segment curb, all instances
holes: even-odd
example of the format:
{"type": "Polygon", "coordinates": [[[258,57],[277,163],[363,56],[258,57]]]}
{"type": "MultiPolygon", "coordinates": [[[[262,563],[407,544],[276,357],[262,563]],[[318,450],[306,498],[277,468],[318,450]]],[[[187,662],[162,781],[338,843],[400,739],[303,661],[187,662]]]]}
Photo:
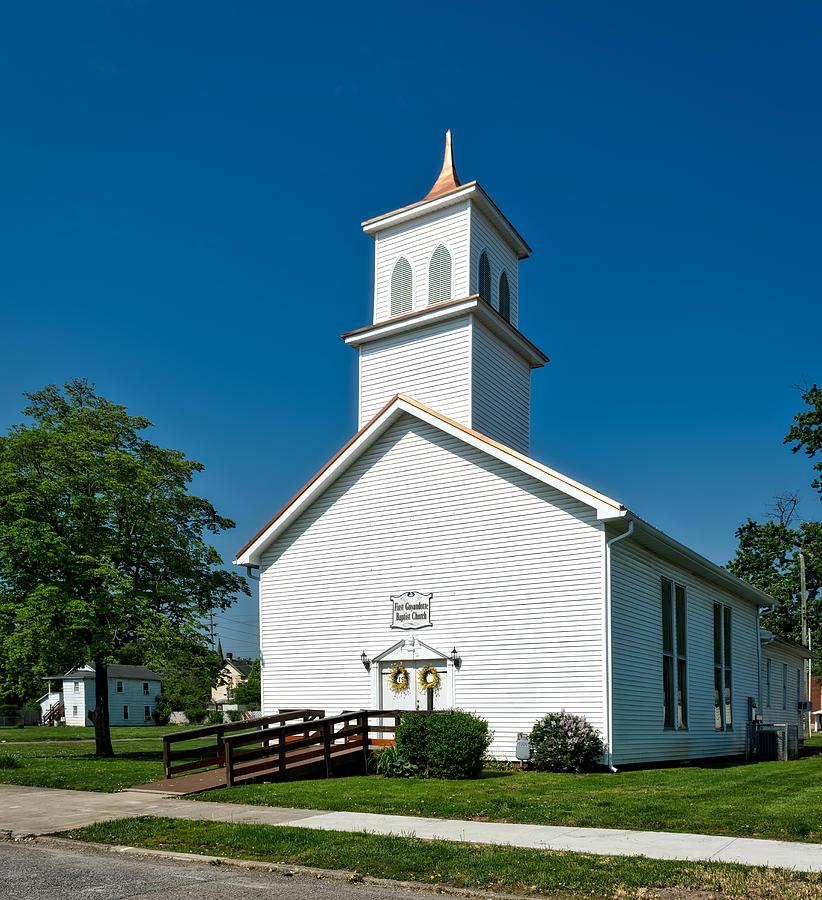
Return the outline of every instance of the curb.
{"type": "Polygon", "coordinates": [[[396,880],[364,875],[348,870],[336,870],[268,862],[261,860],[250,860],[137,847],[80,841],[67,838],[45,836],[25,835],[11,839],[57,847],[70,847],[77,850],[86,849],[99,852],[124,854],[215,865],[224,865],[247,869],[265,871],[283,876],[309,877],[339,882],[359,884],[468,898],[483,898],[487,900],[522,900],[526,894],[508,894],[487,890],[455,887],[445,884],[429,885],[423,882],[396,880]]]}

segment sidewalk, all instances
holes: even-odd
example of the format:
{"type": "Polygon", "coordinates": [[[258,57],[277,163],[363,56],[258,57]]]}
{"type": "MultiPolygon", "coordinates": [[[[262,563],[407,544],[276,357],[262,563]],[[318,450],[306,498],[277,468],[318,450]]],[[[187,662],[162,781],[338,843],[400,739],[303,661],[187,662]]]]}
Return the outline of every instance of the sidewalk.
{"type": "Polygon", "coordinates": [[[609,855],[642,855],[656,859],[717,861],[786,868],[810,872],[822,872],[822,844],[815,844],[707,835],[467,821],[348,812],[335,812],[184,800],[131,792],[105,793],[49,789],[0,784],[0,831],[10,831],[13,835],[49,833],[130,816],[159,816],[184,819],[271,825],[287,825],[315,829],[417,837],[422,838],[609,855]]]}

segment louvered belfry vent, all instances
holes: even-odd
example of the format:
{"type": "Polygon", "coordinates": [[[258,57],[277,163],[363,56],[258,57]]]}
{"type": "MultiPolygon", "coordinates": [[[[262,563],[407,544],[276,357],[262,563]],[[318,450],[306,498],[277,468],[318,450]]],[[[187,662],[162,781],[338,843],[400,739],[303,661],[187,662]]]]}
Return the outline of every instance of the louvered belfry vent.
{"type": "Polygon", "coordinates": [[[490,266],[487,253],[483,250],[479,259],[479,268],[478,291],[480,297],[490,304],[491,302],[491,279],[490,266]]]}
{"type": "Polygon", "coordinates": [[[411,265],[405,257],[400,257],[394,267],[391,278],[391,298],[390,315],[395,316],[411,312],[413,307],[413,273],[411,265]]]}
{"type": "Polygon", "coordinates": [[[510,306],[510,294],[507,274],[503,271],[501,274],[499,284],[499,311],[505,320],[510,322],[511,315],[510,306]]]}
{"type": "Polygon", "coordinates": [[[444,244],[439,244],[432,255],[429,267],[429,305],[451,300],[451,256],[444,244]]]}

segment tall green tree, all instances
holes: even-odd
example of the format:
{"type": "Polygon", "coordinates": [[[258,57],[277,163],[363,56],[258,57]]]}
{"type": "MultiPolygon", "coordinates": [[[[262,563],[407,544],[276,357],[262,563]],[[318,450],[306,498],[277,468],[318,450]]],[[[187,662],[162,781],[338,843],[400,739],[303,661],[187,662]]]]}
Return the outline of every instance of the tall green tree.
{"type": "Polygon", "coordinates": [[[261,665],[259,657],[253,661],[252,666],[246,681],[237,685],[234,691],[234,698],[235,702],[246,705],[253,708],[258,708],[261,704],[261,665]]]}
{"type": "Polygon", "coordinates": [[[180,452],[153,444],[145,436],[152,423],[97,394],[88,381],[76,379],[59,388],[53,384],[27,396],[26,421],[0,439],[0,618],[6,646],[13,644],[32,657],[47,651],[78,664],[92,659],[96,672],[94,723],[97,755],[113,756],[109,725],[107,668],[125,647],[148,648],[171,633],[194,642],[203,642],[203,620],[210,609],[227,609],[239,591],[248,592],[244,579],[221,568],[222,560],[207,538],[235,526],[207,501],[189,492],[190,483],[203,466],[180,452]]]}
{"type": "MultiPolygon", "coordinates": [[[[775,608],[761,619],[764,626],[775,633],[797,641],[801,640],[801,556],[805,564],[808,621],[812,648],[822,648],[822,521],[800,520],[798,498],[794,495],[787,493],[776,498],[765,521],[748,520],[735,532],[739,543],[734,559],[727,566],[733,573],[762,589],[774,598],[775,608]]],[[[791,445],[794,453],[803,452],[811,459],[822,453],[822,391],[815,384],[802,393],[804,408],[796,415],[784,442],[791,445]]],[[[811,484],[822,492],[822,483],[818,476],[811,484]]],[[[813,470],[822,473],[822,461],[814,463],[813,470]]]]}

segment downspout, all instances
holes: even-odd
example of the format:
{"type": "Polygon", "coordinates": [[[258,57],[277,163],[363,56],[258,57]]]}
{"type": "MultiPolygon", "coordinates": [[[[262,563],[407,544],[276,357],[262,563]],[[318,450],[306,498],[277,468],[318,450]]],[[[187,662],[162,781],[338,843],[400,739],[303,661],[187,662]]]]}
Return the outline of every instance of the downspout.
{"type": "Polygon", "coordinates": [[[606,568],[605,577],[605,604],[606,626],[606,664],[605,668],[607,707],[606,739],[608,746],[608,768],[613,772],[618,772],[613,763],[613,700],[612,677],[612,627],[611,604],[611,546],[617,542],[631,536],[634,531],[634,522],[630,521],[626,532],[613,538],[606,542],[605,564],[606,568]]]}

